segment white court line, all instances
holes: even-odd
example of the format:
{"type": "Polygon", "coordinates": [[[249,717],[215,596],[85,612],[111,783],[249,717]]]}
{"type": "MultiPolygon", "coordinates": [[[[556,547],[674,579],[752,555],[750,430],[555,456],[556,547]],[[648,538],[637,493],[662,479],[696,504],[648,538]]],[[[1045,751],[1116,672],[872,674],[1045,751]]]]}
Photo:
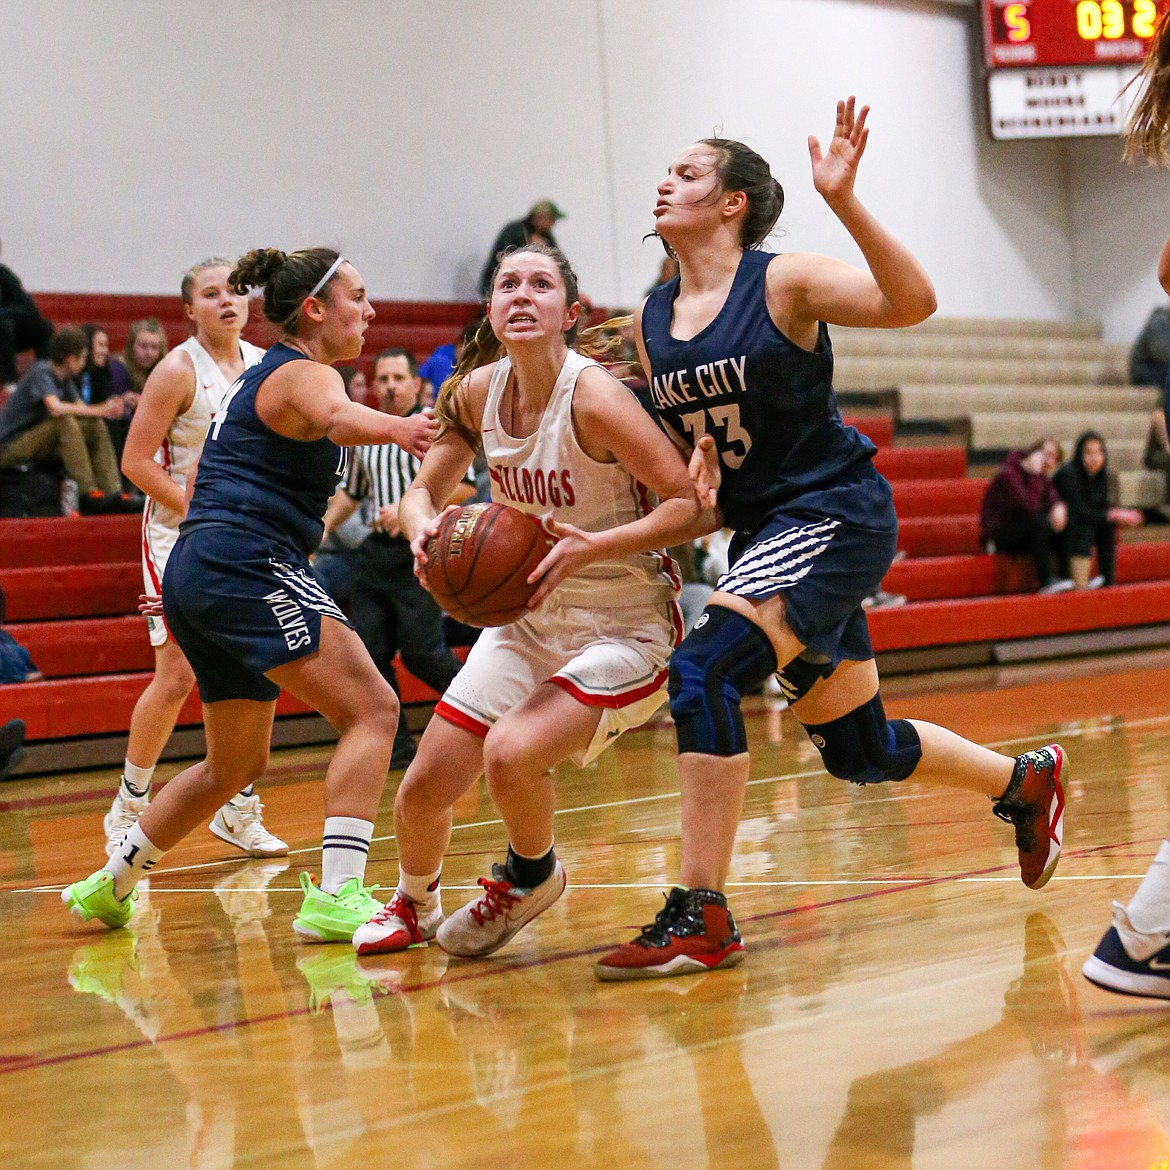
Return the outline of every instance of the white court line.
{"type": "MultiPolygon", "coordinates": [[[[680,795],[677,789],[669,792],[554,810],[556,816],[564,816],[666,800],[678,800],[680,795]]],[[[748,787],[827,775],[824,769],[819,768],[748,780],[748,787]]],[[[155,876],[216,868],[230,862],[219,860],[174,867],[155,871],[155,876]]],[[[1170,722],[1170,713],[1132,721],[1125,721],[1117,730],[1126,730],[1170,722]]],[[[457,831],[502,825],[502,818],[454,824],[452,832],[457,831]]],[[[1095,725],[1090,727],[1069,729],[1061,733],[1059,738],[1068,739],[1112,729],[1095,725]]],[[[1036,735],[988,742],[985,746],[992,748],[1037,741],[1036,735]]],[[[320,853],[320,845],[289,850],[288,857],[320,853]]],[[[44,886],[12,891],[17,893],[38,892],[65,888],[44,886]]],[[[394,841],[394,834],[373,837],[370,844],[394,841]]]]}

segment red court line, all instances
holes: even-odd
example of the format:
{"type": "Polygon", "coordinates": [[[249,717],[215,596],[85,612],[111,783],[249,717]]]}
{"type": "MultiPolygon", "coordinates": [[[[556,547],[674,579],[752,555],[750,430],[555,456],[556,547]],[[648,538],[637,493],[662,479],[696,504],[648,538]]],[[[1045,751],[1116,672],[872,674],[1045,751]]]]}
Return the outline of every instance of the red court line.
{"type": "MultiPolygon", "coordinates": [[[[0,1058],[0,1076],[59,1065],[238,1029],[285,1019],[294,1019],[314,1014],[306,1007],[221,1023],[161,1036],[152,1041],[144,1038],[113,1045],[44,1057],[37,1056],[0,1058]]],[[[870,890],[817,902],[808,902],[743,918],[740,923],[760,923],[868,900],[1015,869],[1015,865],[1002,865],[931,878],[911,879],[900,885],[870,890]]],[[[397,989],[389,994],[410,994],[434,989],[440,986],[471,981],[519,970],[528,970],[608,952],[616,945],[611,943],[590,948],[557,952],[531,959],[478,967],[462,975],[448,976],[397,989]]],[[[782,944],[780,938],[752,940],[752,952],[772,949],[782,944]]]]}

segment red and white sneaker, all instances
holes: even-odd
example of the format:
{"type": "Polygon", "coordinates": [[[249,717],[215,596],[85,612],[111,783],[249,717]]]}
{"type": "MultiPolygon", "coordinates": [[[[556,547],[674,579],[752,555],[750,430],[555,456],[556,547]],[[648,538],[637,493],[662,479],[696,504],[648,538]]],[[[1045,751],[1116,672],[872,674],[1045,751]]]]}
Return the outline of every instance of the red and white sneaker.
{"type": "Polygon", "coordinates": [[[1054,744],[1017,756],[1015,771],[1006,791],[993,805],[994,814],[1014,826],[1022,881],[1031,889],[1039,889],[1047,883],[1056,868],[1062,847],[1065,800],[1061,776],[1067,777],[1068,765],[1062,748],[1054,744]]]}
{"type": "Polygon", "coordinates": [[[739,965],[745,957],[745,947],[723,894],[712,890],[674,887],[666,898],[666,903],[653,922],[644,928],[638,937],[600,959],[595,966],[595,976],[602,981],[620,981],[699,973],[739,965]]]}
{"type": "Polygon", "coordinates": [[[493,953],[513,937],[525,925],[553,904],[563,893],[567,881],[564,868],[558,860],[551,874],[546,880],[529,890],[514,886],[506,875],[505,867],[499,864],[492,865],[492,877],[477,879],[484,892],[482,896],[464,906],[445,920],[437,931],[436,938],[443,950],[450,954],[465,957],[481,957],[493,953]]]}
{"type": "Polygon", "coordinates": [[[353,947],[359,955],[367,955],[398,952],[413,946],[422,945],[433,939],[443,919],[441,903],[419,915],[419,905],[400,892],[396,892],[389,903],[356,930],[353,936],[353,947]]]}

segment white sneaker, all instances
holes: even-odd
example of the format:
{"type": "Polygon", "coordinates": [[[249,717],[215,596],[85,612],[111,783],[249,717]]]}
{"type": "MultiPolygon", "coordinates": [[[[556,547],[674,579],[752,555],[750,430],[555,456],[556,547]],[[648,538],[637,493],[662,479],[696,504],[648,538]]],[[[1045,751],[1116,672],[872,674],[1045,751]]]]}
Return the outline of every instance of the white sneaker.
{"type": "Polygon", "coordinates": [[[1096,575],[1088,580],[1086,587],[1087,589],[1094,590],[1102,588],[1106,583],[1105,579],[1103,575],[1096,575]]]}
{"type": "Polygon", "coordinates": [[[1115,900],[1112,904],[1112,925],[1101,940],[1094,954],[1087,959],[1082,968],[1084,976],[1099,987],[1122,994],[1170,999],[1170,931],[1141,931],[1132,923],[1126,907],[1115,900]]]}
{"type": "Polygon", "coordinates": [[[149,806],[149,795],[138,798],[124,797],[120,787],[103,821],[103,826],[106,836],[106,857],[112,857],[126,834],[137,822],[149,806]]]}
{"type": "Polygon", "coordinates": [[[354,932],[353,945],[359,955],[399,952],[413,946],[424,945],[433,938],[444,919],[441,904],[437,900],[433,908],[420,911],[420,906],[397,890],[389,903],[354,932]]]}
{"type": "Polygon", "coordinates": [[[1066,578],[1064,579],[1055,579],[1050,582],[1038,590],[1038,594],[1043,595],[1051,595],[1061,593],[1075,589],[1075,582],[1071,579],[1066,578]]]}
{"type": "Polygon", "coordinates": [[[211,832],[224,841],[235,846],[251,856],[262,857],[282,856],[288,853],[288,844],[267,830],[262,823],[262,805],[257,794],[245,798],[237,797],[225,804],[218,810],[209,826],[211,832]]]}
{"type": "Polygon", "coordinates": [[[507,877],[503,865],[493,864],[491,878],[479,878],[478,883],[485,891],[481,897],[465,905],[444,921],[436,933],[436,941],[449,954],[466,957],[478,957],[490,954],[505,944],[525,925],[553,904],[562,894],[566,886],[566,875],[561,863],[557,860],[552,875],[530,891],[513,885],[507,877]]]}

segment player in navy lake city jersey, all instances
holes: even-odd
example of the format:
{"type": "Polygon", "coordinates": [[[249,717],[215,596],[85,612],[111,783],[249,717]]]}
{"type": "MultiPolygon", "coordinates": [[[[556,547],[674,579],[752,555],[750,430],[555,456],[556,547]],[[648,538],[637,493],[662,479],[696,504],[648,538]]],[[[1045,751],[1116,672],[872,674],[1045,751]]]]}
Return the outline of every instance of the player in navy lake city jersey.
{"type": "Polygon", "coordinates": [[[824,155],[816,138],[809,138],[814,186],[850,233],[869,271],[821,255],[759,253],[782,209],[783,193],[761,156],[733,139],[701,139],[678,156],[657,189],[656,233],[680,262],[679,276],[651,292],[637,315],[635,333],[657,416],[682,446],[704,456],[699,496],[716,502],[734,532],[729,568],[692,631],[671,658],[669,690],[678,739],[682,821],[679,883],[651,925],[595,965],[599,979],[617,980],[700,972],[741,962],[745,950],[724,895],[748,774],[748,745],[739,700],[774,674],[832,775],[861,784],[908,779],[969,789],[995,799],[994,812],[1014,824],[1022,878],[1033,889],[1048,881],[1059,857],[1063,821],[1062,750],[1054,745],[1012,759],[927,722],[886,719],[861,601],[878,587],[896,552],[897,526],[889,484],[873,469],[874,445],[840,419],[832,387],[832,355],[827,325],[894,327],[916,324],[935,311],[935,291],[920,264],[861,204],[854,193],[855,173],[866,144],[868,107],[856,113],[853,97],[838,104],[833,140],[824,155]]]}
{"type": "Polygon", "coordinates": [[[105,867],[63,891],[63,900],[82,918],[122,927],[133,915],[134,885],[188,832],[261,774],[266,766],[276,698],[282,687],[324,715],[341,735],[326,774],[321,885],[302,873],[303,902],[293,929],[317,941],[344,941],[380,907],[362,881],[398,717],[398,701],[341,611],[310,574],[308,559],[321,538],[323,512],[345,468],[347,445],[394,442],[421,457],[438,427],[429,413],[399,419],[350,401],[333,363],[357,357],[373,311],[358,271],[332,249],[317,248],[291,253],[259,248],[242,257],[228,280],[238,294],[263,285],[265,315],[282,329],[281,340],[231,387],[211,424],[180,536],[169,558],[163,582],[163,609],[169,630],[194,670],[203,704],[208,757],[171,780],[125,837],[105,867]]]}
{"type": "MultiPolygon", "coordinates": [[[[1111,925],[1083,966],[1083,975],[1099,987],[1122,994],[1170,999],[1170,835],[1163,842],[1128,906],[1113,901],[1111,925]]],[[[1141,158],[1154,165],[1170,166],[1170,10],[1160,19],[1139,76],[1141,87],[1125,131],[1125,158],[1132,163],[1141,158]]],[[[1170,296],[1170,238],[1162,246],[1157,267],[1157,278],[1164,292],[1170,296]]],[[[1163,390],[1163,408],[1170,419],[1170,377],[1163,390]]]]}

